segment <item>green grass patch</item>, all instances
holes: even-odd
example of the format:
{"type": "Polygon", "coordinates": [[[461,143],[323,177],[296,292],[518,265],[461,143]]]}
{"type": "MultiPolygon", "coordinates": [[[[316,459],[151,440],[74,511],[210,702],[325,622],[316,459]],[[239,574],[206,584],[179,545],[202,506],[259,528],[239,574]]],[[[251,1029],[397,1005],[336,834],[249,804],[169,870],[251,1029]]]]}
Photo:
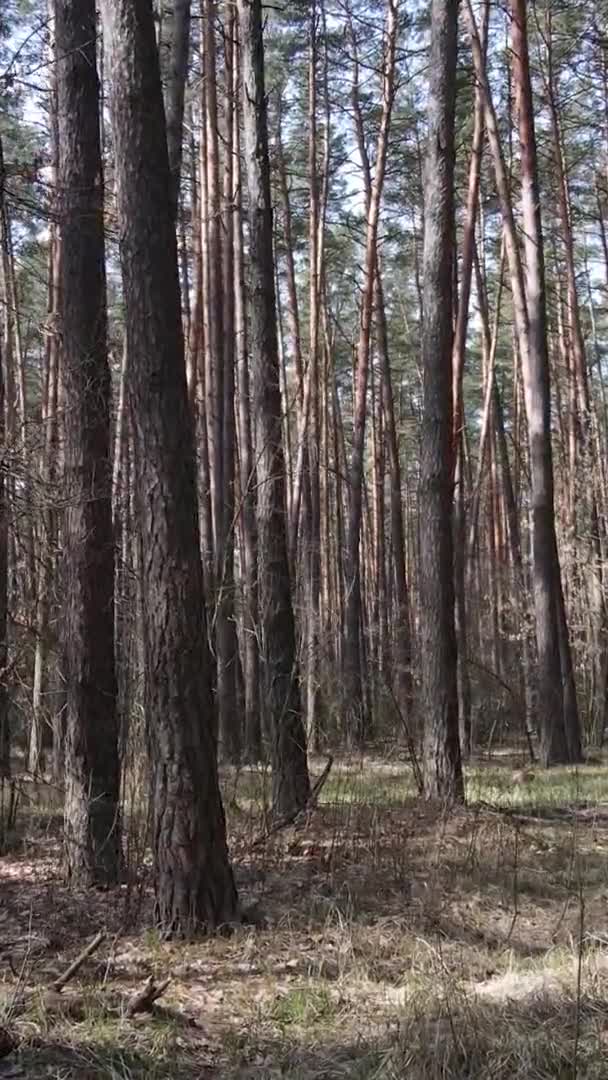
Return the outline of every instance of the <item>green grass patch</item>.
{"type": "Polygon", "coordinates": [[[271,1010],[271,1018],[278,1026],[283,1028],[294,1026],[305,1028],[330,1023],[336,1015],[336,1005],[328,991],[324,987],[311,984],[310,986],[295,988],[279,996],[275,1001],[271,1010]]]}

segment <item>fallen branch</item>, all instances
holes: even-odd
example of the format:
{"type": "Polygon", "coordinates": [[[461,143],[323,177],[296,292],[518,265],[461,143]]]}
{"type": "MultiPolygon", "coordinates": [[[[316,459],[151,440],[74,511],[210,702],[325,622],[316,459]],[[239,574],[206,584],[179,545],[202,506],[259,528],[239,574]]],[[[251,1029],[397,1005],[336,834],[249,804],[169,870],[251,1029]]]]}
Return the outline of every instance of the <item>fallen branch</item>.
{"type": "Polygon", "coordinates": [[[105,938],[105,931],[100,931],[69,966],[52,984],[52,989],[57,992],[61,991],[79,970],[85,961],[94,953],[105,938]]]}
{"type": "MultiPolygon", "coordinates": [[[[93,954],[105,938],[105,931],[100,931],[71,963],[62,974],[57,977],[51,985],[42,991],[42,1001],[46,1010],[50,1012],[64,1012],[68,1013],[81,1005],[81,995],[76,995],[74,999],[66,997],[62,999],[62,991],[68,983],[80,969],[87,958],[93,954]]],[[[10,1006],[11,1013],[18,1016],[27,1009],[35,995],[41,991],[37,989],[15,994],[10,1006]]]]}
{"type": "Polygon", "coordinates": [[[149,976],[144,986],[134,993],[127,1003],[125,1012],[127,1017],[131,1018],[139,1013],[150,1011],[157,1000],[163,995],[170,983],[170,978],[165,979],[160,984],[155,984],[153,976],[149,976]]]}

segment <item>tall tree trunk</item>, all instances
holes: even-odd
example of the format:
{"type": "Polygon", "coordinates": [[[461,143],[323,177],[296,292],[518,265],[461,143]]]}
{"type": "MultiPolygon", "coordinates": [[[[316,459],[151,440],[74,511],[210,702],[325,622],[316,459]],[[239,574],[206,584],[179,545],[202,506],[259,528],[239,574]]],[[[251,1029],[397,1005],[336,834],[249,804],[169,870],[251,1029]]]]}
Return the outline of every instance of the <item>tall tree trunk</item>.
{"type": "Polygon", "coordinates": [[[347,593],[344,623],[344,679],[351,737],[361,744],[368,733],[369,718],[365,708],[363,665],[360,644],[362,607],[361,594],[360,549],[369,359],[373,310],[374,286],[377,258],[377,239],[394,93],[396,43],[398,30],[398,14],[396,0],[388,0],[385,51],[383,73],[383,107],[377,143],[374,180],[371,185],[366,226],[364,277],[356,367],[352,454],[350,472],[350,502],[347,537],[346,563],[347,593]]]}
{"type": "MultiPolygon", "coordinates": [[[[465,475],[463,465],[464,413],[463,384],[476,226],[479,198],[484,128],[483,115],[483,95],[478,85],[475,94],[474,124],[462,246],[462,263],[453,350],[453,432],[452,465],[455,482],[454,517],[454,567],[455,613],[458,648],[458,675],[459,725],[462,754],[468,757],[471,751],[471,696],[467,650],[467,612],[465,582],[466,519],[465,514],[465,475]]],[[[485,0],[483,8],[482,47],[485,59],[489,13],[489,0],[485,0]]]]}
{"type": "MultiPolygon", "coordinates": [[[[2,456],[2,464],[0,468],[0,783],[11,774],[11,742],[9,720],[9,699],[7,681],[8,637],[8,526],[6,478],[5,470],[6,452],[5,379],[5,370],[1,344],[0,345],[0,452],[2,456]]],[[[0,189],[4,182],[4,164],[2,142],[0,138],[0,189]]],[[[0,211],[4,219],[4,195],[0,192],[0,211]]]]}
{"type": "Polygon", "coordinates": [[[56,43],[58,59],[59,199],[62,258],[59,292],[60,325],[63,341],[63,375],[66,406],[65,492],[66,498],[63,645],[67,694],[65,835],[68,875],[76,884],[117,882],[120,866],[119,787],[116,676],[114,654],[114,543],[112,523],[110,430],[111,380],[107,351],[107,329],[102,165],[99,119],[99,85],[96,63],[96,0],[56,0],[56,43]]]}
{"type": "Polygon", "coordinates": [[[207,316],[206,351],[207,356],[205,397],[209,448],[211,495],[216,584],[220,587],[221,575],[223,512],[223,423],[224,407],[223,384],[223,286],[221,200],[217,86],[217,67],[215,23],[217,5],[215,0],[201,0],[204,69],[205,139],[206,154],[203,163],[206,173],[206,185],[201,185],[201,191],[207,193],[202,212],[206,218],[208,269],[206,295],[207,316]]]}
{"type": "MultiPolygon", "coordinates": [[[[391,537],[397,599],[394,666],[396,670],[394,690],[398,709],[406,720],[412,708],[412,660],[409,595],[405,559],[405,534],[403,516],[401,470],[390,361],[388,330],[381,269],[377,250],[376,252],[374,303],[377,343],[381,369],[381,393],[389,455],[390,481],[391,537]]],[[[358,149],[362,167],[367,209],[371,198],[372,179],[360,96],[357,40],[352,23],[349,19],[354,61],[353,74],[352,100],[358,149]]]]}
{"type": "Polygon", "coordinates": [[[169,161],[171,176],[171,191],[175,217],[177,217],[182,160],[185,92],[187,80],[190,38],[191,0],[172,0],[172,9],[166,95],[166,120],[169,161]]]}
{"type": "Polygon", "coordinates": [[[222,312],[223,352],[218,361],[222,366],[222,503],[223,510],[217,580],[218,588],[216,634],[217,662],[217,693],[219,728],[219,748],[223,759],[238,763],[241,740],[241,711],[237,706],[237,672],[240,664],[234,604],[235,427],[235,297],[233,220],[235,196],[234,181],[233,130],[239,119],[235,117],[236,101],[233,94],[235,16],[232,1],[226,5],[225,20],[224,80],[225,84],[224,109],[224,130],[222,262],[222,312]]]}
{"type": "Polygon", "coordinates": [[[528,322],[528,347],[523,368],[524,387],[530,444],[530,461],[532,488],[534,589],[539,667],[539,704],[541,715],[541,758],[545,764],[563,761],[575,762],[581,759],[580,729],[555,529],[553,469],[551,441],[550,382],[547,332],[544,258],[534,119],[528,51],[525,0],[511,0],[513,68],[519,119],[519,134],[521,154],[522,202],[526,264],[526,291],[528,322]]]}
{"type": "Polygon", "coordinates": [[[427,798],[464,799],[458,724],[457,651],[454,617],[451,444],[453,424],[452,371],[452,298],[454,246],[454,143],[457,43],[458,0],[432,0],[429,104],[428,111],[429,129],[425,181],[424,281],[422,346],[423,392],[419,505],[420,519],[420,643],[424,726],[424,790],[427,798]]]}
{"type": "Polygon", "coordinates": [[[273,257],[273,236],[261,0],[238,0],[243,86],[243,107],[246,173],[249,201],[249,233],[251,308],[250,352],[254,377],[254,404],[257,428],[258,464],[259,586],[262,647],[266,673],[264,692],[272,730],[273,808],[276,815],[287,814],[305,805],[310,794],[304,725],[302,715],[294,616],[289,575],[286,517],[285,466],[282,441],[280,379],[273,257]]]}
{"type": "Polygon", "coordinates": [[[157,923],[164,933],[190,934],[198,930],[213,930],[235,920],[238,914],[237,894],[228,857],[224,815],[217,774],[213,736],[211,686],[197,508],[194,426],[188,400],[179,291],[176,236],[172,215],[169,166],[158,57],[151,0],[132,5],[131,0],[104,0],[102,7],[111,57],[111,102],[118,181],[118,205],[129,358],[128,389],[134,428],[135,463],[139,498],[138,514],[143,560],[146,713],[151,751],[153,839],[157,923]]]}
{"type": "MultiPolygon", "coordinates": [[[[47,316],[44,332],[44,367],[42,405],[43,434],[39,458],[39,481],[43,490],[47,491],[47,498],[39,516],[36,547],[37,569],[35,588],[35,621],[36,637],[33,674],[31,727],[27,758],[28,769],[33,775],[44,769],[49,729],[46,716],[45,701],[48,662],[51,645],[51,594],[55,576],[58,523],[54,498],[59,456],[58,433],[58,399],[60,356],[60,336],[58,332],[58,292],[61,262],[61,251],[56,222],[51,220],[48,254],[48,293],[47,316]]],[[[55,19],[54,0],[48,0],[49,41],[48,57],[52,72],[49,100],[49,121],[51,144],[51,170],[50,187],[54,211],[56,201],[58,134],[56,58],[54,25],[55,19]]]]}
{"type": "Polygon", "coordinates": [[[237,48],[235,57],[233,89],[235,101],[235,121],[233,131],[233,149],[235,176],[235,204],[233,220],[234,250],[235,330],[237,360],[239,473],[241,508],[241,550],[244,599],[243,626],[243,652],[245,711],[244,749],[246,758],[255,763],[261,759],[262,749],[260,707],[260,673],[258,575],[257,571],[258,551],[256,512],[257,469],[254,455],[252,430],[243,235],[240,129],[238,105],[241,87],[239,53],[237,48]]]}

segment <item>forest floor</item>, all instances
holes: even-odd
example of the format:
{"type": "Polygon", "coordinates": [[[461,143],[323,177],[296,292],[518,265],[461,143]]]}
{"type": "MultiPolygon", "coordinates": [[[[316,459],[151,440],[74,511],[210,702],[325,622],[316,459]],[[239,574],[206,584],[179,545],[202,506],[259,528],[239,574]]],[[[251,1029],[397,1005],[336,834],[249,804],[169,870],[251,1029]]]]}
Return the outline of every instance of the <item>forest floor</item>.
{"type": "Polygon", "coordinates": [[[0,1018],[21,1041],[18,1049],[0,1061],[0,1079],[169,1080],[272,1080],[371,1080],[461,1078],[480,1080],[608,1078],[608,764],[538,773],[527,783],[515,783],[513,758],[496,756],[467,770],[467,807],[448,816],[415,798],[408,766],[371,759],[335,763],[317,808],[303,825],[286,828],[259,846],[264,778],[250,771],[224,777],[232,854],[243,901],[256,904],[266,920],[262,928],[244,928],[223,939],[163,944],[150,929],[150,898],[144,881],[111,893],[70,891],[61,880],[59,817],[48,798],[24,808],[11,851],[0,860],[0,1018]],[[76,1018],[48,1009],[43,992],[101,927],[108,937],[63,992],[79,1009],[76,1018]],[[150,975],[172,981],[153,1013],[127,1019],[123,1001],[150,975]],[[31,990],[26,1011],[17,1016],[10,1004],[31,990]]]}

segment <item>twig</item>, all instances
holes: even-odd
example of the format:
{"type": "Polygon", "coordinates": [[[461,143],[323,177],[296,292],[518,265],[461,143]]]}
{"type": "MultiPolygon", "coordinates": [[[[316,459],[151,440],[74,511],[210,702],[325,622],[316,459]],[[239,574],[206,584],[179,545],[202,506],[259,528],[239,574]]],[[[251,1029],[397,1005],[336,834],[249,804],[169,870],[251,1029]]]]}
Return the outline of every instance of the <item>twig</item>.
{"type": "Polygon", "coordinates": [[[58,992],[62,990],[78,971],[88,957],[94,953],[105,938],[105,931],[100,931],[69,966],[52,984],[52,989],[58,992]]]}
{"type": "Polygon", "coordinates": [[[316,781],[306,802],[303,807],[299,807],[291,813],[283,817],[252,841],[251,850],[255,849],[264,843],[272,836],[283,829],[288,827],[296,821],[300,816],[305,814],[315,806],[321,791],[328,777],[333,764],[333,755],[329,755],[328,759],[322,773],[316,781]]]}
{"type": "Polygon", "coordinates": [[[311,793],[307,801],[305,809],[309,809],[316,805],[321,791],[330,773],[333,763],[333,755],[330,754],[322,773],[320,775],[313,786],[311,793]]]}
{"type": "Polygon", "coordinates": [[[418,759],[414,740],[411,733],[407,718],[403,712],[399,704],[392,686],[388,679],[385,684],[388,688],[395,708],[404,732],[412,769],[414,779],[419,795],[422,795],[424,790],[424,784],[422,772],[418,759]]]}

